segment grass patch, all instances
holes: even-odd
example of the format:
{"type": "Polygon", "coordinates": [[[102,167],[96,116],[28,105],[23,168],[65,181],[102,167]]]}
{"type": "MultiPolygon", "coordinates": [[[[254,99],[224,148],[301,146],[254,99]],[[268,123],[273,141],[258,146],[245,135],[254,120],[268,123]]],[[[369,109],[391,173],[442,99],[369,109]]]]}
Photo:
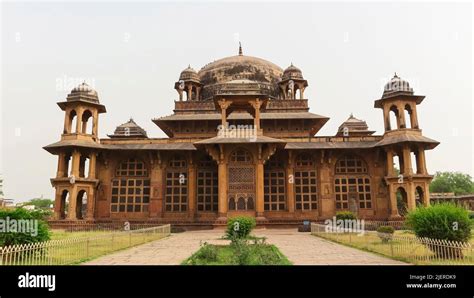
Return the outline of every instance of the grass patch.
{"type": "Polygon", "coordinates": [[[182,262],[182,265],[293,265],[279,250],[275,245],[264,244],[218,245],[213,245],[205,243],[199,250],[186,260],[182,262]]]}
{"type": "MultiPolygon", "coordinates": [[[[472,249],[465,252],[464,258],[460,260],[438,259],[434,259],[434,255],[432,251],[423,244],[412,243],[408,244],[407,240],[416,238],[415,234],[411,231],[407,230],[400,230],[394,232],[394,239],[384,244],[379,237],[373,233],[367,233],[362,236],[358,236],[352,233],[318,233],[313,235],[321,237],[347,246],[374,253],[393,259],[406,262],[423,265],[470,264],[474,264],[474,252],[472,249]]],[[[473,239],[471,238],[470,243],[473,244],[473,239]]]]}

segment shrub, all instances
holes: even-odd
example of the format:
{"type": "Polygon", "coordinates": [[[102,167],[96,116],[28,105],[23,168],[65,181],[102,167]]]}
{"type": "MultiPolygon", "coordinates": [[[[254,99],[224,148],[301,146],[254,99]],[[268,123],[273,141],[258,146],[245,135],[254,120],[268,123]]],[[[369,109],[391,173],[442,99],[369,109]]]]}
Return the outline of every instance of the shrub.
{"type": "Polygon", "coordinates": [[[357,218],[357,217],[353,212],[347,211],[341,211],[336,213],[336,220],[356,220],[357,218]]]}
{"type": "Polygon", "coordinates": [[[251,252],[252,254],[251,248],[245,239],[241,238],[234,238],[230,246],[234,248],[234,253],[233,257],[234,259],[234,263],[238,265],[248,265],[250,262],[251,252]]]}
{"type": "Polygon", "coordinates": [[[196,256],[197,258],[205,260],[211,262],[217,261],[218,254],[217,249],[214,245],[210,245],[206,242],[204,242],[204,243],[201,247],[196,256]]]}
{"type": "Polygon", "coordinates": [[[256,222],[255,218],[246,216],[237,216],[239,217],[234,217],[229,219],[227,225],[226,235],[228,239],[242,239],[248,237],[252,229],[256,226],[256,222]]]}
{"type": "Polygon", "coordinates": [[[393,235],[395,231],[393,227],[391,226],[381,226],[377,228],[377,233],[378,237],[382,240],[382,243],[388,243],[393,237],[393,235]]]}
{"type": "MultiPolygon", "coordinates": [[[[418,208],[409,212],[406,219],[407,225],[412,228],[417,237],[424,237],[443,240],[465,242],[469,241],[471,234],[471,223],[468,212],[467,210],[452,203],[441,203],[426,207],[418,208]]],[[[427,245],[438,257],[444,255],[442,251],[443,247],[436,245],[427,245]]],[[[462,250],[452,248],[452,253],[448,253],[447,256],[460,257],[462,254],[462,250]]]]}
{"type": "Polygon", "coordinates": [[[17,208],[15,209],[6,209],[0,210],[0,221],[1,219],[0,227],[3,229],[0,232],[0,247],[18,244],[23,244],[46,241],[50,239],[50,234],[48,225],[44,220],[46,215],[44,212],[35,210],[31,211],[21,208],[17,208]],[[18,231],[19,226],[17,221],[15,223],[16,227],[13,226],[13,220],[36,220],[37,226],[30,226],[30,228],[38,228],[33,231],[18,231]]]}

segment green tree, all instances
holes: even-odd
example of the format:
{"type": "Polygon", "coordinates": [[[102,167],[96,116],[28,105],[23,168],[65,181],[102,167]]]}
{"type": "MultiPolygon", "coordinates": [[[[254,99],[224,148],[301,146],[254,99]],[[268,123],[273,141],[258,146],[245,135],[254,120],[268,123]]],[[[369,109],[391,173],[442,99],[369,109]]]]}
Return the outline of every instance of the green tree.
{"type": "Polygon", "coordinates": [[[31,200],[24,203],[23,205],[32,205],[36,207],[38,209],[49,209],[50,207],[50,205],[54,204],[54,201],[50,199],[42,198],[35,198],[31,200]]]}
{"type": "Polygon", "coordinates": [[[446,192],[453,192],[457,195],[468,194],[474,193],[474,183],[470,175],[459,172],[436,172],[435,176],[430,186],[430,192],[435,192],[439,193],[446,192]]]}

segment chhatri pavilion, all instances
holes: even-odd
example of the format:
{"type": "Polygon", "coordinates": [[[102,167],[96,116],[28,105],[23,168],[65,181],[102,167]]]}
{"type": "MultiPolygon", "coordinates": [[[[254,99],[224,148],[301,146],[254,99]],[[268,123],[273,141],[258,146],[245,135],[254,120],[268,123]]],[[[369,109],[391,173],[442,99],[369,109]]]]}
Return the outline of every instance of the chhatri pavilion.
{"type": "Polygon", "coordinates": [[[55,190],[55,220],[67,222],[136,221],[193,225],[222,225],[230,216],[243,215],[255,216],[259,224],[295,224],[305,220],[318,221],[333,217],[339,211],[353,211],[359,218],[375,220],[396,220],[419,204],[429,205],[429,184],[432,179],[426,168],[425,151],[435,148],[439,143],[422,135],[417,116],[418,105],[422,103],[424,96],[416,95],[408,83],[395,75],[386,85],[380,99],[375,100],[374,107],[382,110],[385,132],[376,136],[364,122],[351,115],[332,136],[320,136],[316,134],[330,118],[310,112],[305,92],[309,85],[300,69],[293,65],[285,69],[263,59],[244,55],[240,47],[239,54],[209,63],[197,71],[190,67],[183,70],[174,86],[178,94],[173,114],[151,120],[166,134],[168,138],[153,138],[132,119],[116,128],[107,138],[99,138],[99,115],[107,111],[96,91],[84,83],[73,89],[64,101],[57,103],[65,115],[61,140],[43,148],[58,157],[57,175],[50,180],[55,190]]]}

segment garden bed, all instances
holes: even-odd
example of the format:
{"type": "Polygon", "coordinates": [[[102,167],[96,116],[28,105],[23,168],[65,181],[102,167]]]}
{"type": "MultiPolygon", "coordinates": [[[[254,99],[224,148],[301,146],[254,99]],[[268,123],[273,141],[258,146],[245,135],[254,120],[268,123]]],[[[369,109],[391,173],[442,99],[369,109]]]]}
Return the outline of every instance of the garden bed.
{"type": "Polygon", "coordinates": [[[292,263],[280,252],[276,246],[267,244],[242,244],[241,246],[231,245],[220,245],[204,244],[198,251],[181,263],[184,265],[291,265],[292,263]]]}

